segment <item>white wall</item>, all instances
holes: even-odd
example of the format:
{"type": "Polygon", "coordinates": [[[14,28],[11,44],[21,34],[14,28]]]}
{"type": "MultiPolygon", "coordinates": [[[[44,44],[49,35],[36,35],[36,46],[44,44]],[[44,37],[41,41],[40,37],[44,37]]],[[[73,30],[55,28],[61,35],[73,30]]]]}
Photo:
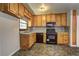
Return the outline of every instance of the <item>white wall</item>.
{"type": "Polygon", "coordinates": [[[1,40],[0,45],[1,43],[0,48],[1,48],[0,51],[1,49],[1,54],[0,55],[5,56],[11,55],[16,51],[20,49],[20,45],[19,42],[20,44],[19,35],[19,20],[13,17],[6,14],[4,14],[0,12],[0,42],[1,40]]]}
{"type": "Polygon", "coordinates": [[[0,57],[1,55],[1,39],[0,41],[0,57]]]}
{"type": "Polygon", "coordinates": [[[68,9],[67,14],[67,26],[70,26],[70,11],[68,9]]]}
{"type": "Polygon", "coordinates": [[[73,14],[72,16],[72,10],[70,10],[70,45],[72,48],[72,18],[73,14]]]}
{"type": "Polygon", "coordinates": [[[70,28],[71,24],[71,17],[72,13],[71,15],[71,10],[68,10],[67,13],[67,26],[69,26],[69,47],[71,44],[71,26],[70,28]]]}
{"type": "Polygon", "coordinates": [[[79,9],[77,9],[77,42],[76,40],[77,44],[77,47],[79,47],[79,9]]]}

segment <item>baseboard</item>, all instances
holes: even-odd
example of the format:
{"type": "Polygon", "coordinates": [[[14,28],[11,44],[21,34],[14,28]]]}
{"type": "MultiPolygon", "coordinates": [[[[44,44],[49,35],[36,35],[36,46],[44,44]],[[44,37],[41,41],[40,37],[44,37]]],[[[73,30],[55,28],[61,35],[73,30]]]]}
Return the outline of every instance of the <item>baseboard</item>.
{"type": "Polygon", "coordinates": [[[10,54],[9,56],[11,56],[15,53],[21,49],[19,48],[17,49],[10,54]]]}

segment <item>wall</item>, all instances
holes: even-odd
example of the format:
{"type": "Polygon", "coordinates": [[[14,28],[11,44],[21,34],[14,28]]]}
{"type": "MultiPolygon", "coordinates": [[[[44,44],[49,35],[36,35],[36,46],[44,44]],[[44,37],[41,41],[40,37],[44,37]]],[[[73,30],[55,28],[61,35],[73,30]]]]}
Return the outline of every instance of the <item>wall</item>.
{"type": "Polygon", "coordinates": [[[1,39],[0,41],[0,57],[1,55],[1,39]]]}
{"type": "Polygon", "coordinates": [[[70,11],[68,9],[67,14],[67,26],[70,26],[70,11]]]}
{"type": "Polygon", "coordinates": [[[72,48],[72,10],[70,10],[70,45],[72,48]]]}
{"type": "Polygon", "coordinates": [[[77,9],[77,42],[76,40],[77,44],[77,47],[79,47],[79,9],[77,9]]]}
{"type": "Polygon", "coordinates": [[[1,55],[4,56],[12,55],[14,53],[18,50],[20,49],[20,45],[19,42],[20,44],[19,35],[19,20],[13,17],[6,14],[0,12],[0,37],[1,35],[0,40],[0,44],[1,42],[0,49],[1,47],[0,51],[1,49],[1,55]]]}

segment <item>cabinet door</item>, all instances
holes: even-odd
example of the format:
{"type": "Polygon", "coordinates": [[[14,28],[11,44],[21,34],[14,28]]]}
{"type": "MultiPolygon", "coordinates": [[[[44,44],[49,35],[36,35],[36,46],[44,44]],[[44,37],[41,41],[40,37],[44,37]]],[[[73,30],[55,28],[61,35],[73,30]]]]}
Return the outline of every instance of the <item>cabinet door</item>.
{"type": "Polygon", "coordinates": [[[28,17],[28,13],[27,9],[24,9],[24,16],[27,17],[28,17]]]}
{"type": "Polygon", "coordinates": [[[19,4],[19,14],[21,18],[24,17],[24,8],[23,4],[19,4]]]}
{"type": "Polygon", "coordinates": [[[35,44],[36,41],[36,33],[33,33],[33,38],[35,44]]]}
{"type": "Polygon", "coordinates": [[[46,33],[43,33],[43,43],[46,43],[46,33]]]}
{"type": "Polygon", "coordinates": [[[51,22],[56,22],[55,14],[52,14],[51,17],[51,22]]]}
{"type": "Polygon", "coordinates": [[[33,21],[33,25],[34,27],[37,26],[37,16],[34,15],[33,18],[32,23],[33,21]]]}
{"type": "Polygon", "coordinates": [[[33,25],[31,23],[33,22],[30,20],[28,20],[28,27],[31,27],[33,25]]]}
{"type": "Polygon", "coordinates": [[[9,6],[9,11],[16,15],[18,15],[18,4],[16,3],[10,3],[9,6]]]}
{"type": "Polygon", "coordinates": [[[49,15],[46,15],[46,22],[51,22],[51,15],[47,14],[49,15]]]}
{"type": "Polygon", "coordinates": [[[41,19],[42,25],[42,26],[46,26],[46,15],[42,15],[42,21],[41,19]]]}
{"type": "Polygon", "coordinates": [[[62,19],[61,23],[62,21],[62,26],[67,26],[67,15],[68,14],[65,13],[61,14],[61,21],[62,19]]]}
{"type": "Polygon", "coordinates": [[[68,32],[65,32],[63,33],[64,37],[63,35],[64,39],[64,44],[67,45],[68,45],[69,41],[69,39],[68,32]]]}
{"type": "Polygon", "coordinates": [[[57,41],[58,44],[64,44],[64,42],[63,33],[59,32],[58,34],[57,41]]]}
{"type": "Polygon", "coordinates": [[[61,14],[56,14],[56,24],[57,26],[61,26],[61,14]]]}
{"type": "Polygon", "coordinates": [[[9,9],[13,14],[15,12],[14,7],[14,3],[10,3],[12,4],[9,4],[9,9]]]}
{"type": "Polygon", "coordinates": [[[25,49],[28,48],[29,40],[29,35],[23,34],[21,34],[20,37],[20,45],[21,49],[25,49]]]}
{"type": "Polygon", "coordinates": [[[2,4],[0,4],[0,12],[2,8],[2,4]]]}
{"type": "Polygon", "coordinates": [[[37,26],[42,26],[41,18],[42,20],[41,15],[36,16],[37,18],[37,26]]]}

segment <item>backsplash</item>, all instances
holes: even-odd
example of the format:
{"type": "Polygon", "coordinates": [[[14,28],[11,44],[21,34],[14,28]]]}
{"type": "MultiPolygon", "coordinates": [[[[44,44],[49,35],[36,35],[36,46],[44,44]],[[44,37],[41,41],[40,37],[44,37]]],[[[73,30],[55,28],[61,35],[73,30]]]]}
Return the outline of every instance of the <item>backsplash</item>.
{"type": "MultiPolygon", "coordinates": [[[[41,32],[45,32],[46,34],[46,29],[51,28],[49,27],[31,27],[33,28],[28,28],[28,30],[22,31],[19,32],[39,32],[37,33],[41,32]]],[[[69,27],[55,27],[56,32],[69,32],[69,27]]],[[[53,28],[52,26],[51,30],[53,28]]]]}

